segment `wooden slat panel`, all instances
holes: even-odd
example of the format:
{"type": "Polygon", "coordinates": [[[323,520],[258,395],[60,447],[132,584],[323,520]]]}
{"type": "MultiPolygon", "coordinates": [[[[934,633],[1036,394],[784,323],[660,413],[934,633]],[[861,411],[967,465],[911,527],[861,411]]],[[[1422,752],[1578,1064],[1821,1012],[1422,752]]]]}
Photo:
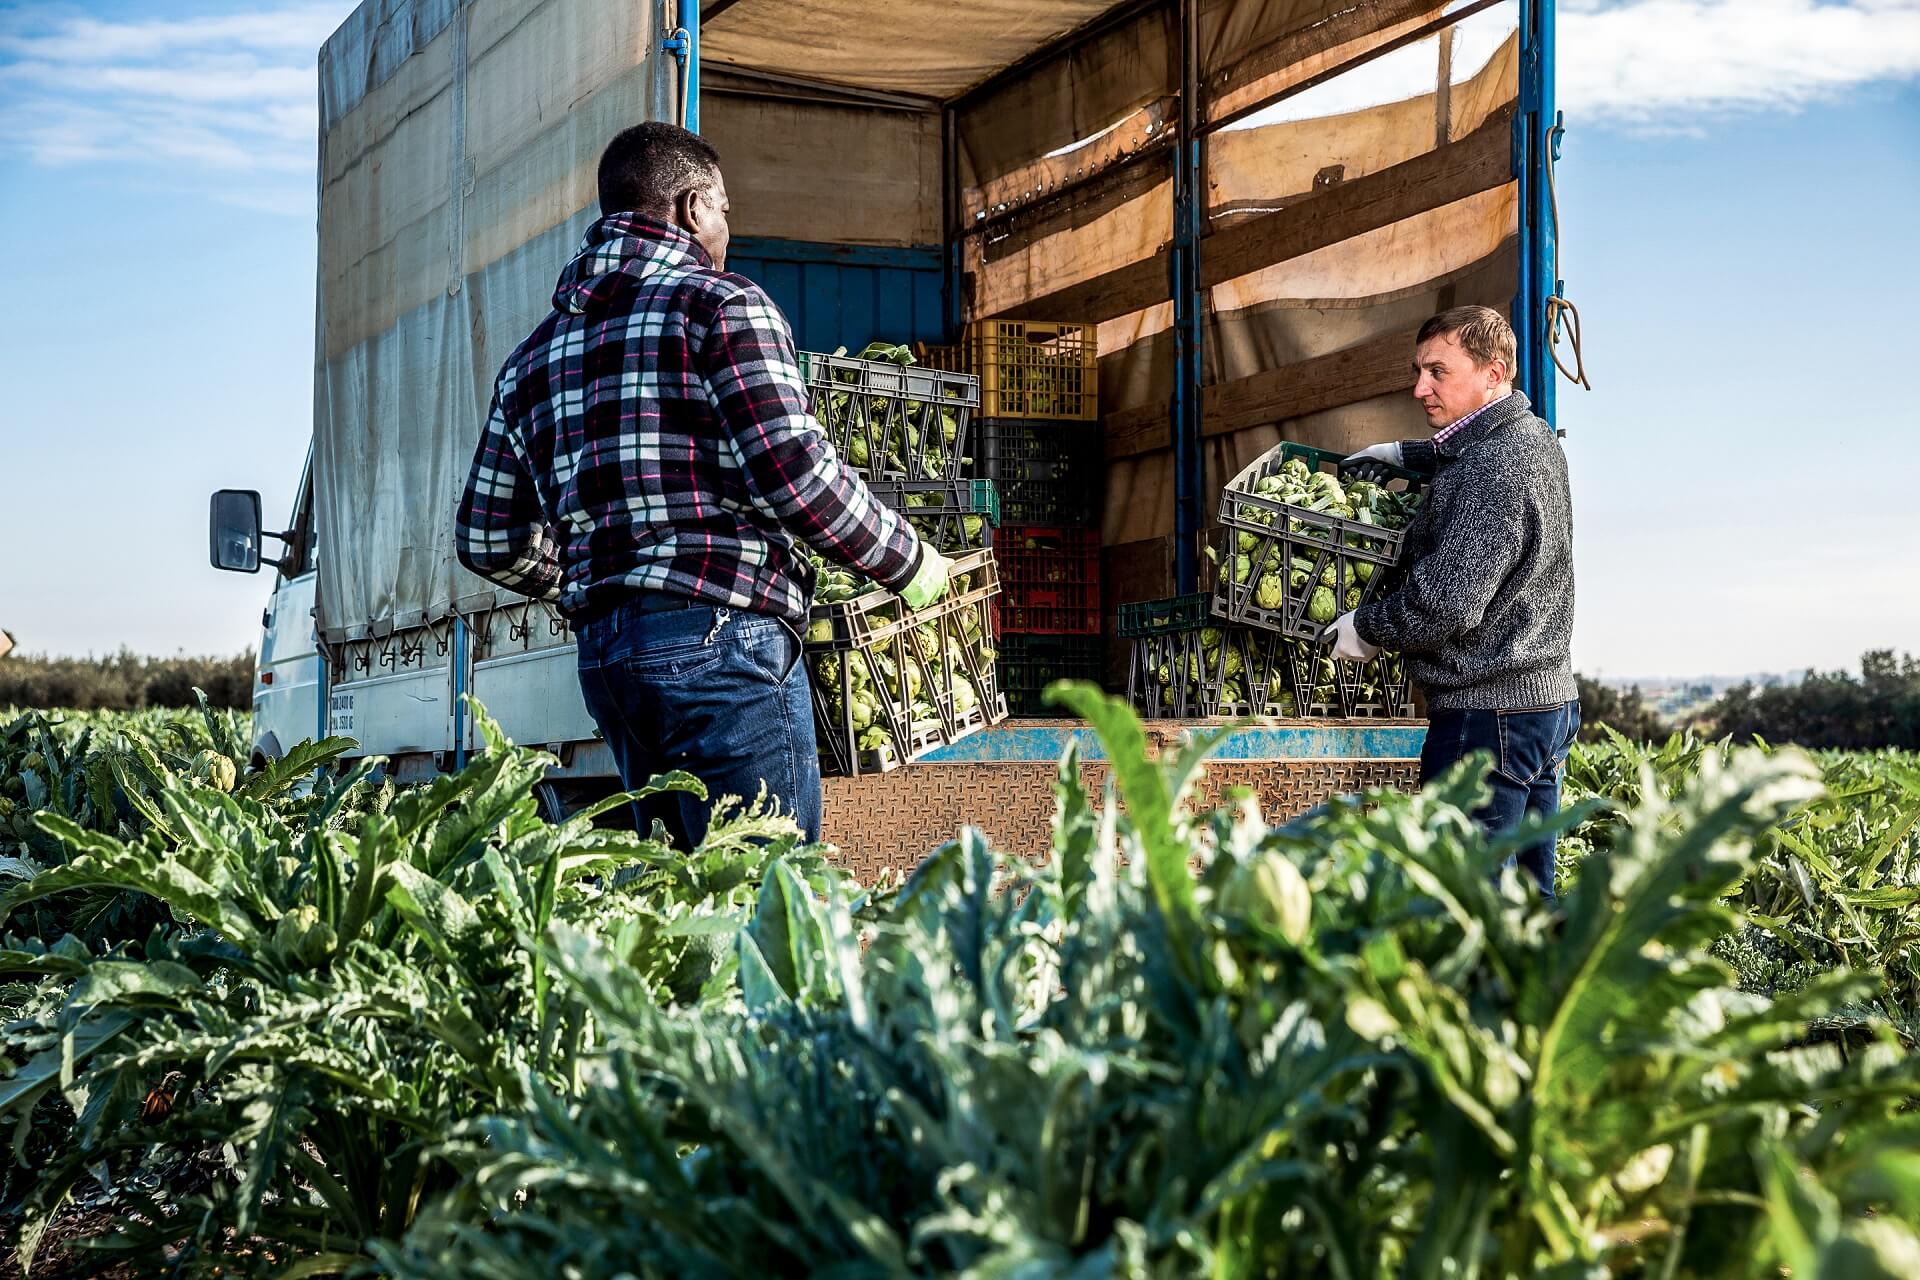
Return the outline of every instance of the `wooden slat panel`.
{"type": "Polygon", "coordinates": [[[1361,42],[1385,43],[1391,39],[1390,29],[1438,11],[1434,0],[1379,0],[1372,4],[1337,13],[1302,30],[1296,30],[1243,54],[1230,66],[1207,73],[1201,116],[1202,123],[1211,122],[1217,113],[1216,101],[1225,95],[1258,86],[1263,79],[1288,70],[1350,42],[1361,47],[1341,52],[1358,56],[1367,51],[1361,42]]]}
{"type": "Polygon", "coordinates": [[[1202,280],[1205,285],[1218,284],[1504,185],[1511,180],[1511,108],[1494,116],[1465,139],[1364,177],[1317,190],[1286,210],[1235,224],[1209,237],[1202,247],[1202,280]]]}
{"type": "MultiPolygon", "coordinates": [[[[1212,437],[1322,411],[1409,389],[1412,384],[1411,356],[1417,329],[1389,334],[1354,347],[1261,372],[1205,390],[1203,436],[1212,437]]],[[[1105,455],[1111,460],[1171,447],[1170,425],[1166,406],[1145,406],[1108,415],[1105,420],[1105,455]]]]}
{"type": "MultiPolygon", "coordinates": [[[[1511,182],[1511,105],[1497,112],[1466,138],[1383,170],[1304,195],[1290,207],[1217,230],[1203,241],[1201,249],[1202,284],[1211,286],[1256,271],[1511,182]]],[[[1009,312],[1016,319],[1067,315],[1094,322],[1108,321],[1169,300],[1169,253],[1164,249],[1152,257],[1042,297],[1009,312]]]]}

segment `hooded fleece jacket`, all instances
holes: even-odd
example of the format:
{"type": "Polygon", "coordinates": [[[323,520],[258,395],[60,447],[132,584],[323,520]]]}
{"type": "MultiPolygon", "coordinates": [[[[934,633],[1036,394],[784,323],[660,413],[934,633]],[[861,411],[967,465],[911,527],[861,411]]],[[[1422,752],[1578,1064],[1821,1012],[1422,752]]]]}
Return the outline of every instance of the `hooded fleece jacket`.
{"type": "Polygon", "coordinates": [[[896,591],[913,577],[922,552],[914,531],[841,463],[813,416],[787,321],[763,290],[745,277],[715,270],[705,250],[679,229],[631,212],[599,218],[556,283],[551,312],[504,362],[456,521],[459,558],[472,572],[527,596],[555,601],[575,625],[603,616],[639,591],[679,594],[711,605],[769,614],[804,628],[815,575],[797,540],[896,591]]]}

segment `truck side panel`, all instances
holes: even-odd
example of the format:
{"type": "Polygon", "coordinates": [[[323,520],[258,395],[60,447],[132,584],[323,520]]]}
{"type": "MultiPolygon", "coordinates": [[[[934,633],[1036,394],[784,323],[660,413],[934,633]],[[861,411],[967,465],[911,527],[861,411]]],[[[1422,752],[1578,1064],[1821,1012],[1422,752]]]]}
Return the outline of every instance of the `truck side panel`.
{"type": "MultiPolygon", "coordinates": [[[[525,602],[465,572],[454,557],[453,518],[499,365],[546,312],[553,282],[597,210],[596,164],[608,138],[630,124],[678,116],[679,68],[664,44],[679,9],[660,0],[606,6],[565,0],[368,0],[322,49],[319,259],[315,412],[316,519],[320,541],[319,623],[328,653],[329,721],[352,728],[368,753],[454,752],[457,699],[469,682],[453,662],[455,625],[525,602]]],[[[494,657],[477,631],[473,660],[494,657]]],[[[557,647],[566,637],[542,633],[537,644],[557,647]]]]}
{"type": "Polygon", "coordinates": [[[938,343],[946,340],[943,308],[945,273],[940,249],[934,245],[893,248],[742,237],[729,250],[728,267],[762,284],[789,319],[799,348],[830,352],[842,345],[856,351],[871,340],[938,343]]]}

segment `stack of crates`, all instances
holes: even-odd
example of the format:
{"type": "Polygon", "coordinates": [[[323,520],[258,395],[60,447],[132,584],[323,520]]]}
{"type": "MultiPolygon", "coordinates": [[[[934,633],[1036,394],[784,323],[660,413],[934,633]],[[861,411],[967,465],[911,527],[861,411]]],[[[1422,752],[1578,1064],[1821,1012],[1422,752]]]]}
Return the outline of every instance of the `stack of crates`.
{"type": "Polygon", "coordinates": [[[1093,325],[1000,319],[973,322],[956,346],[920,350],[927,367],[979,377],[980,403],[962,465],[994,483],[1003,523],[996,549],[1003,583],[996,616],[1002,678],[1012,715],[1027,716],[1065,714],[1040,702],[1046,685],[1057,679],[1100,680],[1103,670],[1099,527],[1104,462],[1098,414],[1098,366],[1093,325]]]}
{"type": "Polygon", "coordinates": [[[909,610],[901,597],[877,588],[852,600],[813,605],[804,656],[809,670],[823,775],[841,777],[888,771],[1001,721],[1009,714],[996,670],[993,628],[1000,583],[993,547],[1001,513],[990,481],[960,478],[962,454],[979,401],[979,380],[967,375],[844,356],[801,353],[813,411],[841,459],[864,477],[877,500],[906,515],[921,536],[953,560],[953,582],[946,598],[922,610],[909,610]]]}
{"type": "MultiPolygon", "coordinates": [[[[1316,471],[1341,482],[1342,455],[1285,441],[1238,474],[1223,492],[1219,525],[1206,546],[1212,587],[1201,594],[1122,606],[1122,635],[1132,643],[1129,696],[1144,716],[1166,718],[1260,715],[1336,719],[1410,718],[1416,714],[1412,688],[1400,655],[1387,652],[1364,664],[1336,660],[1324,632],[1341,612],[1358,608],[1392,589],[1405,540],[1401,530],[1358,518],[1361,514],[1336,505],[1345,495],[1331,484],[1309,503],[1289,503],[1280,496],[1289,486],[1317,490],[1316,471]]],[[[1404,518],[1421,497],[1422,476],[1392,468],[1368,510],[1404,518]]]]}
{"type": "Polygon", "coordinates": [[[1301,659],[1292,640],[1261,629],[1234,625],[1214,615],[1212,595],[1205,592],[1120,606],[1119,636],[1130,644],[1127,698],[1145,719],[1190,719],[1223,717],[1291,717],[1302,713],[1294,692],[1301,659]]]}

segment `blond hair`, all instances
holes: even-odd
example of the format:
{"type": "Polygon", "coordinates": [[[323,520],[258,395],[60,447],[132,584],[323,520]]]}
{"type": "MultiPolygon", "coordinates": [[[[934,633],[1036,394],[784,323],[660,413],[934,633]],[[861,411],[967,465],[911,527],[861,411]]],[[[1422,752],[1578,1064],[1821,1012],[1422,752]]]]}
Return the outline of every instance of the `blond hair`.
{"type": "Polygon", "coordinates": [[[1437,337],[1452,335],[1479,367],[1487,367],[1497,360],[1502,362],[1508,382],[1514,378],[1517,361],[1517,341],[1512,327],[1503,315],[1489,307],[1469,305],[1452,308],[1433,316],[1421,326],[1416,339],[1417,346],[1437,337]]]}

